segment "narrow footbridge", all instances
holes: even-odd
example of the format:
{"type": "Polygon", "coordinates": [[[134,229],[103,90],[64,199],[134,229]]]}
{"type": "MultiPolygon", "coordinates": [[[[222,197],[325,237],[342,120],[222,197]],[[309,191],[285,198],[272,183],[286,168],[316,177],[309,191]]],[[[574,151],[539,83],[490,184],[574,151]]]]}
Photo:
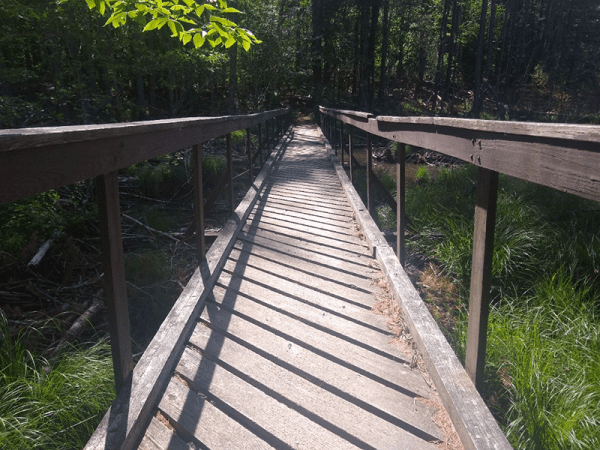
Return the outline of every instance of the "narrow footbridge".
{"type": "Polygon", "coordinates": [[[511,447],[476,390],[485,360],[485,341],[496,191],[499,172],[599,201],[600,133],[597,127],[513,123],[432,118],[375,117],[370,114],[320,108],[322,129],[315,126],[292,126],[289,109],[242,116],[180,119],[124,124],[0,131],[0,204],[86,179],[97,178],[102,250],[117,396],[85,449],[288,449],[435,449],[449,438],[434,419],[442,413],[435,403],[442,403],[466,449],[503,449],[511,447]],[[198,268],[134,369],[131,353],[122,248],[117,170],[186,146],[192,148],[194,175],[198,268]],[[404,143],[433,149],[479,166],[466,370],[449,346],[402,267],[404,256],[404,143]],[[225,181],[233,211],[231,131],[246,129],[251,187],[207,253],[204,244],[204,208],[201,142],[227,135],[228,167],[225,181]],[[398,142],[397,256],[371,218],[371,187],[377,185],[370,168],[371,135],[398,142]],[[364,131],[367,155],[367,206],[363,203],[351,183],[354,159],[353,137],[364,131]],[[372,310],[388,298],[400,305],[412,346],[399,346],[384,317],[372,310]],[[255,131],[257,150],[252,152],[251,130],[255,131]],[[256,162],[266,160],[258,173],[256,162]]]}

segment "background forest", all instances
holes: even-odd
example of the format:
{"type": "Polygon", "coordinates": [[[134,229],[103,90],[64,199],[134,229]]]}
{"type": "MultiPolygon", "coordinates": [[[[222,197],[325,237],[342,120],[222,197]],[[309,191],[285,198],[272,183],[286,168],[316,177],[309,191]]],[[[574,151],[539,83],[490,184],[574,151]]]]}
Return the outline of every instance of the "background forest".
{"type": "MultiPolygon", "coordinates": [[[[263,42],[245,49],[241,46],[182,45],[167,26],[146,33],[136,21],[114,28],[84,0],[0,0],[0,128],[70,125],[254,112],[293,105],[306,117],[320,105],[394,115],[441,115],[495,119],[600,124],[600,0],[235,0],[227,3],[241,11],[230,18],[263,42]]],[[[512,444],[518,448],[597,448],[600,444],[600,275],[600,211],[595,203],[501,177],[494,269],[494,306],[491,314],[486,399],[512,444]]],[[[102,296],[94,183],[81,182],[0,207],[0,448],[81,448],[114,398],[110,352],[101,328],[84,345],[60,345],[60,338],[80,314],[102,306],[102,296]],[[46,239],[54,239],[51,250],[37,269],[26,264],[46,239]],[[44,305],[45,311],[25,307],[27,302],[44,305]]],[[[120,171],[121,206],[126,224],[125,261],[132,318],[150,329],[160,323],[195,266],[193,246],[179,244],[192,218],[189,153],[184,150],[120,171]]],[[[426,262],[415,284],[430,286],[422,295],[459,356],[463,356],[472,241],[475,175],[473,168],[421,164],[409,187],[407,212],[415,226],[409,237],[411,251],[426,262]]],[[[205,179],[218,179],[224,171],[223,141],[205,144],[205,179]]],[[[390,209],[379,204],[377,218],[383,227],[395,228],[390,209]]],[[[242,160],[245,133],[233,133],[234,149],[242,160]]],[[[393,192],[395,178],[389,173],[378,173],[393,192]]],[[[408,149],[413,162],[426,160],[418,149],[408,149]]],[[[149,336],[138,336],[140,355],[149,336]]],[[[391,156],[391,145],[378,143],[391,156]]]]}
{"type": "Polygon", "coordinates": [[[600,5],[594,0],[426,0],[285,0],[237,1],[229,3],[244,12],[233,17],[239,25],[253,31],[263,42],[245,53],[240,47],[195,49],[191,42],[185,46],[171,37],[167,27],[144,34],[138,24],[117,28],[103,25],[107,18],[89,10],[85,1],[4,0],[0,5],[0,124],[3,128],[105,122],[257,111],[296,101],[302,101],[394,114],[434,113],[502,118],[589,122],[598,122],[600,55],[600,5]]]}

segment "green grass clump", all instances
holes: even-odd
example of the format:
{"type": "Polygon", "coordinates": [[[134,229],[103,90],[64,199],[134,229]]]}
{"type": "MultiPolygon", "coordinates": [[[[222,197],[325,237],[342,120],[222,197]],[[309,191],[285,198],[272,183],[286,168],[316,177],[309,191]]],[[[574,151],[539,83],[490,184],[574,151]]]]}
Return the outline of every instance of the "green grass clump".
{"type": "Polygon", "coordinates": [[[104,341],[85,349],[73,349],[57,361],[49,361],[27,349],[23,333],[12,337],[5,316],[0,312],[0,434],[0,449],[42,449],[47,450],[78,449],[84,446],[114,397],[112,363],[109,345],[104,341]]]}
{"type": "MultiPolygon", "coordinates": [[[[500,176],[492,274],[492,306],[489,323],[486,375],[487,391],[483,392],[491,401],[514,448],[541,449],[600,449],[600,283],[598,267],[600,261],[600,210],[596,203],[547,188],[500,176]]],[[[449,170],[445,169],[410,188],[407,193],[407,212],[417,232],[409,242],[412,250],[435,258],[459,287],[462,302],[467,303],[471,268],[476,178],[476,167],[467,166],[449,170]]],[[[465,355],[466,313],[452,340],[458,356],[465,355]]]]}

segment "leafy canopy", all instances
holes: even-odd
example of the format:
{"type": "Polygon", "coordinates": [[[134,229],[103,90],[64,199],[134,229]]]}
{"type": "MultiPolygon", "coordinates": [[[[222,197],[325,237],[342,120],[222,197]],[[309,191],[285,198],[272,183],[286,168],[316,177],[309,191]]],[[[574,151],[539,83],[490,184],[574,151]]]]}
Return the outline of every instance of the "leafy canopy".
{"type": "MultiPolygon", "coordinates": [[[[167,25],[171,32],[171,37],[176,37],[185,45],[191,42],[197,48],[201,47],[208,42],[212,48],[222,45],[228,48],[236,43],[248,51],[252,44],[258,44],[262,42],[256,38],[252,32],[239,26],[227,18],[231,14],[242,12],[229,6],[225,0],[172,0],[168,1],[158,0],[86,0],[89,8],[97,11],[101,14],[110,14],[105,26],[111,24],[116,28],[126,24],[128,20],[132,20],[144,27],[143,31],[159,29],[167,25]]],[[[63,2],[68,0],[59,0],[63,2]]]]}

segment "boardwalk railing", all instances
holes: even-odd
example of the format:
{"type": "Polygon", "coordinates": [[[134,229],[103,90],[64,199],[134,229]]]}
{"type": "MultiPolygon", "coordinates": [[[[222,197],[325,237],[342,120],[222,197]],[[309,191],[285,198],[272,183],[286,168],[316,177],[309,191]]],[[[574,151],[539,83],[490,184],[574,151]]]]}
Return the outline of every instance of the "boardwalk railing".
{"type": "MultiPolygon", "coordinates": [[[[322,128],[343,163],[345,152],[349,155],[350,180],[352,179],[355,162],[353,144],[356,129],[366,132],[367,198],[367,211],[372,212],[372,187],[382,188],[372,171],[371,156],[371,134],[398,143],[396,155],[397,171],[397,198],[394,205],[397,218],[397,259],[403,267],[406,257],[404,234],[407,219],[404,212],[405,198],[405,148],[407,144],[433,150],[478,166],[474,234],[465,369],[475,386],[481,387],[485,359],[497,191],[499,173],[547,186],[585,198],[600,202],[600,126],[583,125],[527,123],[451,118],[374,116],[368,113],[320,107],[322,128]]],[[[423,311],[409,308],[414,296],[418,301],[418,295],[409,281],[402,292],[398,292],[412,332],[423,351],[431,353],[424,358],[465,445],[469,440],[469,415],[473,416],[473,411],[460,413],[461,405],[467,408],[464,392],[455,390],[456,378],[450,377],[438,344],[424,328],[423,311]]],[[[404,283],[408,279],[403,270],[399,268],[404,283]]],[[[473,424],[480,418],[471,416],[473,424]]]]}
{"type": "Polygon", "coordinates": [[[281,109],[249,115],[161,120],[115,124],[0,130],[0,205],[83,180],[95,178],[97,188],[104,275],[114,369],[117,391],[122,388],[133,369],[121,230],[121,222],[117,170],[134,164],[188,147],[193,147],[194,203],[198,258],[200,262],[205,254],[204,231],[204,198],[202,188],[202,152],[199,144],[225,135],[227,143],[227,181],[230,207],[233,212],[233,202],[231,132],[246,129],[250,177],[254,162],[259,155],[263,162],[263,149],[269,151],[291,122],[290,109],[281,109]],[[253,157],[250,147],[250,130],[257,126],[258,148],[253,157]]]}

